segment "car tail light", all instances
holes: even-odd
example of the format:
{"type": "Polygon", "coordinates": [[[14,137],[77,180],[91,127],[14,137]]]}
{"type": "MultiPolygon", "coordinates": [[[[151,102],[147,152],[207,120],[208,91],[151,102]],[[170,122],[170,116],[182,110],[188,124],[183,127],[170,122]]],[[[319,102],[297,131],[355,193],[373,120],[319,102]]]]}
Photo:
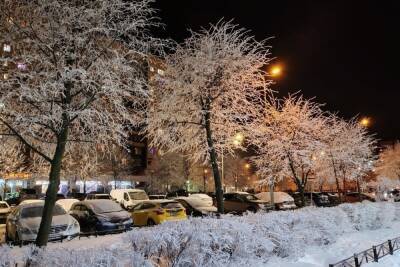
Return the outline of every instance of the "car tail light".
{"type": "Polygon", "coordinates": [[[157,209],[154,211],[157,215],[161,215],[165,213],[166,212],[162,209],[157,209]]]}

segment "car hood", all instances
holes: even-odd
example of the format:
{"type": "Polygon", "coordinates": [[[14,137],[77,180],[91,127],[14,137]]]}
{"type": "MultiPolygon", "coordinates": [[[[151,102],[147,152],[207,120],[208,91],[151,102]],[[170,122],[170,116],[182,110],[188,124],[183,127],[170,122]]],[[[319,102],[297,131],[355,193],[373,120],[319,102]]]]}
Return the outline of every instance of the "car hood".
{"type": "MultiPolygon", "coordinates": [[[[76,220],[71,216],[67,214],[63,215],[54,216],[52,220],[52,226],[63,225],[69,225],[73,224],[76,220]]],[[[32,218],[28,218],[20,219],[21,226],[22,226],[29,229],[38,229],[40,225],[41,219],[41,217],[36,217],[32,218]]]]}
{"type": "Polygon", "coordinates": [[[128,212],[124,211],[119,211],[115,212],[101,213],[96,214],[96,217],[105,221],[111,222],[112,223],[116,223],[130,219],[130,215],[128,212]]]}

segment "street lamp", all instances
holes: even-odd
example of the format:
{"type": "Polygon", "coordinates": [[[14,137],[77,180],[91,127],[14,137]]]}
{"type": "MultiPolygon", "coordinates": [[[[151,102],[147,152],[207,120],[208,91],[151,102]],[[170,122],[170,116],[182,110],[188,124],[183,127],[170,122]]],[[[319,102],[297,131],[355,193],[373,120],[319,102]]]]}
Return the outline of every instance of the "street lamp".
{"type": "Polygon", "coordinates": [[[275,77],[277,77],[281,75],[282,73],[282,67],[279,65],[275,65],[271,67],[269,72],[270,76],[275,77]]]}
{"type": "Polygon", "coordinates": [[[360,120],[360,124],[364,127],[369,127],[371,122],[370,118],[366,117],[365,117],[360,120]]]}

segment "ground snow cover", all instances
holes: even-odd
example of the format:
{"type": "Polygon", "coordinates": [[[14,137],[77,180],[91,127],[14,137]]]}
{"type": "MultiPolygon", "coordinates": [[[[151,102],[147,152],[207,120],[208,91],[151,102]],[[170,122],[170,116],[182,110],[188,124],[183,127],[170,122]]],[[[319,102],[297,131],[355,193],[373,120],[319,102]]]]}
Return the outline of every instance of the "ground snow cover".
{"type": "Polygon", "coordinates": [[[132,231],[122,234],[50,244],[46,250],[40,250],[32,257],[32,247],[12,248],[5,246],[0,247],[0,266],[15,265],[15,262],[31,259],[31,266],[165,266],[240,266],[245,264],[251,266],[294,266],[311,267],[324,266],[350,256],[355,252],[369,248],[373,245],[397,236],[400,223],[400,203],[366,203],[346,204],[331,208],[306,208],[294,211],[249,214],[241,217],[226,215],[220,219],[212,218],[195,218],[187,221],[166,223],[158,226],[145,228],[136,228],[132,231]]]}

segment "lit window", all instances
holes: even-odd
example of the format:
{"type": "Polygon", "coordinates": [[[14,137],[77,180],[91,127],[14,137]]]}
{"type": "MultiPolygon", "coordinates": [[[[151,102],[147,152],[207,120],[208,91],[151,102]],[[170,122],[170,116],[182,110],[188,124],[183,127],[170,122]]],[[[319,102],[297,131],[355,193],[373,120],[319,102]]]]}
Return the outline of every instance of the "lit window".
{"type": "Polygon", "coordinates": [[[159,75],[164,75],[164,71],[160,69],[158,69],[157,72],[159,75]]]}
{"type": "Polygon", "coordinates": [[[9,78],[9,75],[6,73],[3,74],[3,79],[6,80],[9,78]]]}
{"type": "Polygon", "coordinates": [[[150,71],[153,72],[155,71],[154,67],[150,67],[150,71]]]}
{"type": "Polygon", "coordinates": [[[3,51],[6,52],[11,52],[11,45],[7,44],[4,44],[3,47],[3,51]]]}
{"type": "Polygon", "coordinates": [[[4,61],[3,66],[6,67],[8,66],[8,61],[4,61]]]}

